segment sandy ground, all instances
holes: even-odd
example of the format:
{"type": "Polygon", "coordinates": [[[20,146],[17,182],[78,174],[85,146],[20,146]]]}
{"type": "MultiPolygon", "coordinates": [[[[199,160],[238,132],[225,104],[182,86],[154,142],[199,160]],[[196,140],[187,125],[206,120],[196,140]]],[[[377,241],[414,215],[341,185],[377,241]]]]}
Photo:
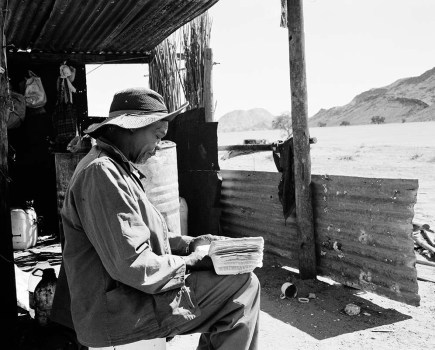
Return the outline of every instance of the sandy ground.
{"type": "MultiPolygon", "coordinates": [[[[304,281],[298,280],[298,275],[282,267],[265,257],[263,268],[255,270],[262,284],[262,301],[260,320],[260,350],[303,349],[371,349],[386,350],[435,349],[435,283],[418,280],[421,305],[416,307],[396,302],[380,296],[346,287],[326,279],[304,281]],[[311,292],[317,296],[307,304],[299,303],[297,299],[279,299],[280,287],[286,280],[298,285],[299,296],[306,296],[311,292]],[[349,316],[342,311],[349,302],[361,306],[361,313],[356,316],[349,316]]],[[[410,178],[419,180],[419,188],[414,221],[435,226],[435,123],[424,123],[374,125],[310,129],[310,135],[317,138],[317,143],[311,146],[312,174],[321,174],[392,178],[410,178]]],[[[276,171],[271,155],[268,151],[253,155],[239,156],[219,163],[222,169],[276,171]]],[[[277,131],[259,131],[255,132],[221,134],[219,144],[241,144],[244,138],[267,139],[272,142],[281,138],[277,131]]],[[[166,347],[170,350],[182,350],[195,349],[199,335],[187,335],[174,338],[166,347]]],[[[433,267],[430,273],[435,274],[433,267]]]]}
{"type": "MultiPolygon", "coordinates": [[[[260,321],[260,350],[279,350],[296,349],[300,350],[323,349],[346,350],[350,348],[388,350],[433,349],[435,345],[434,317],[435,311],[435,283],[419,281],[419,293],[421,297],[421,305],[416,307],[396,302],[389,299],[343,286],[328,279],[301,281],[297,275],[268,261],[262,268],[255,270],[262,284],[262,295],[260,321]],[[279,299],[281,284],[288,281],[298,286],[298,296],[308,296],[308,293],[315,293],[316,298],[307,303],[301,303],[296,299],[279,299]],[[350,316],[343,312],[349,302],[361,307],[361,314],[354,316],[350,316]]],[[[166,345],[168,350],[186,350],[195,349],[199,336],[195,334],[176,337],[166,345]]]]}

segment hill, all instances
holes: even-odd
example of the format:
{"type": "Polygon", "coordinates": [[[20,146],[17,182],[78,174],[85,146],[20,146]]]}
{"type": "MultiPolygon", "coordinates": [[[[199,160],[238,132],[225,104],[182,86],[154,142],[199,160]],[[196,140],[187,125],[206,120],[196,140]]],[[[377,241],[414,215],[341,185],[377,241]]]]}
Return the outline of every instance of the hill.
{"type": "Polygon", "coordinates": [[[323,124],[326,126],[335,126],[339,125],[343,122],[348,122],[352,125],[365,124],[370,124],[373,116],[385,117],[385,123],[393,123],[435,120],[435,67],[419,76],[401,79],[387,86],[380,88],[375,88],[364,92],[356,96],[350,103],[343,106],[335,107],[328,109],[322,109],[309,119],[309,125],[313,127],[323,124]]]}
{"type": "Polygon", "coordinates": [[[235,110],[228,113],[222,116],[218,121],[218,131],[223,132],[244,131],[257,130],[272,129],[272,121],[274,117],[270,112],[262,108],[255,108],[248,110],[235,110]]]}

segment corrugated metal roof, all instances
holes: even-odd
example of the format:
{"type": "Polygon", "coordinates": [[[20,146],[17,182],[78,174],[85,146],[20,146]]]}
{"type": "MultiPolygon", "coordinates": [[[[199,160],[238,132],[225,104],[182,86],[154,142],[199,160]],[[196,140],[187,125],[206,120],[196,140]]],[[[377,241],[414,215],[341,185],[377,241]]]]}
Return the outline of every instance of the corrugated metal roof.
{"type": "MultiPolygon", "coordinates": [[[[377,179],[340,176],[325,176],[313,175],[312,180],[314,221],[315,219],[315,240],[317,256],[317,270],[319,275],[327,276],[341,283],[414,305],[419,305],[417,277],[415,266],[416,259],[413,248],[412,231],[412,221],[418,186],[418,180],[377,179]]],[[[265,251],[279,257],[286,265],[297,268],[299,247],[295,219],[290,217],[285,226],[277,189],[281,173],[238,171],[220,171],[223,180],[221,203],[222,207],[221,226],[224,234],[232,237],[261,236],[265,238],[265,251]]]]}
{"type": "Polygon", "coordinates": [[[0,7],[5,10],[8,5],[6,20],[6,31],[7,45],[16,49],[50,53],[76,53],[99,54],[115,53],[120,54],[126,53],[141,54],[147,53],[173,32],[180,27],[205,11],[219,0],[78,0],[0,0],[0,7]]]}

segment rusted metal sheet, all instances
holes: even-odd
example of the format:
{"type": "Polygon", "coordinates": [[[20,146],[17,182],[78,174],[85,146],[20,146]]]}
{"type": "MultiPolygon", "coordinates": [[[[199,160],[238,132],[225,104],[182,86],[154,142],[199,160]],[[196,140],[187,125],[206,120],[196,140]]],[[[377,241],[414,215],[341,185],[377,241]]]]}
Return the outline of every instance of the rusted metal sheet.
{"type": "Polygon", "coordinates": [[[294,267],[298,267],[298,250],[296,224],[294,217],[289,217],[285,223],[281,204],[278,195],[278,185],[281,175],[280,173],[221,170],[220,173],[222,177],[221,206],[221,227],[223,234],[232,237],[261,236],[265,239],[264,251],[277,257],[287,265],[294,267]]]}
{"type": "MultiPolygon", "coordinates": [[[[312,182],[314,218],[318,275],[327,276],[340,283],[382,295],[392,299],[414,305],[419,304],[416,264],[412,234],[412,221],[418,186],[418,180],[377,179],[340,176],[326,176],[312,175],[312,182]]],[[[222,189],[221,204],[222,208],[221,225],[224,234],[234,237],[253,236],[263,236],[265,240],[265,251],[281,258],[290,266],[298,269],[298,257],[297,230],[294,218],[289,218],[285,227],[277,188],[281,174],[265,172],[233,171],[220,171],[222,178],[222,189]]]]}
{"type": "Polygon", "coordinates": [[[326,276],[346,285],[365,290],[413,305],[419,305],[417,274],[415,266],[416,261],[412,236],[412,222],[418,187],[418,180],[364,178],[340,176],[312,176],[316,242],[316,248],[318,256],[318,274],[326,276]]]}
{"type": "Polygon", "coordinates": [[[56,53],[119,54],[146,54],[174,31],[211,7],[219,0],[161,0],[157,1],[149,0],[97,0],[93,1],[85,0],[0,0],[0,5],[3,10],[7,10],[6,34],[7,44],[11,48],[24,50],[31,49],[36,52],[56,53]]]}
{"type": "Polygon", "coordinates": [[[203,170],[183,170],[179,172],[179,190],[180,196],[186,200],[188,208],[188,231],[190,236],[197,236],[203,234],[219,234],[220,203],[221,187],[221,178],[217,171],[203,170]]]}

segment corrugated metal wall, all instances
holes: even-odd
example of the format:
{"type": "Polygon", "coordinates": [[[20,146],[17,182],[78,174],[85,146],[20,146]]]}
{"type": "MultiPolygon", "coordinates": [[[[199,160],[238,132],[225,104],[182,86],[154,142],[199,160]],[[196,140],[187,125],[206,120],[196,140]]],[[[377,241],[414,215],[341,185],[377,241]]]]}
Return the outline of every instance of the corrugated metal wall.
{"type": "Polygon", "coordinates": [[[7,44],[21,50],[31,49],[42,52],[99,54],[106,53],[147,53],[178,28],[210,8],[217,0],[104,0],[7,0],[0,0],[0,7],[5,10],[8,4],[6,23],[6,31],[7,44]]]}
{"type": "Polygon", "coordinates": [[[418,187],[418,180],[384,179],[337,176],[313,176],[313,201],[316,241],[316,250],[319,254],[318,263],[318,273],[327,276],[341,283],[366,290],[415,305],[419,305],[417,274],[415,267],[416,260],[412,236],[412,222],[418,187]]]}
{"type": "Polygon", "coordinates": [[[279,173],[265,172],[233,171],[224,170],[220,172],[223,180],[222,184],[221,197],[222,210],[221,215],[221,227],[224,234],[232,237],[253,236],[262,236],[265,241],[265,250],[270,253],[280,258],[287,264],[294,267],[298,266],[297,232],[294,218],[289,217],[285,223],[281,204],[279,200],[277,187],[281,176],[279,173]]]}
{"type": "MultiPolygon", "coordinates": [[[[412,221],[418,186],[418,180],[375,179],[339,176],[324,176],[312,175],[313,200],[318,274],[329,277],[341,283],[372,292],[414,305],[419,305],[417,277],[415,266],[416,259],[413,248],[412,231],[412,221]]],[[[294,219],[289,218],[285,227],[277,188],[281,175],[277,173],[240,171],[221,171],[222,181],[222,210],[221,225],[224,234],[235,237],[248,236],[263,236],[265,240],[265,251],[283,259],[285,263],[292,267],[298,267],[298,254],[297,231],[294,219]]]]}

